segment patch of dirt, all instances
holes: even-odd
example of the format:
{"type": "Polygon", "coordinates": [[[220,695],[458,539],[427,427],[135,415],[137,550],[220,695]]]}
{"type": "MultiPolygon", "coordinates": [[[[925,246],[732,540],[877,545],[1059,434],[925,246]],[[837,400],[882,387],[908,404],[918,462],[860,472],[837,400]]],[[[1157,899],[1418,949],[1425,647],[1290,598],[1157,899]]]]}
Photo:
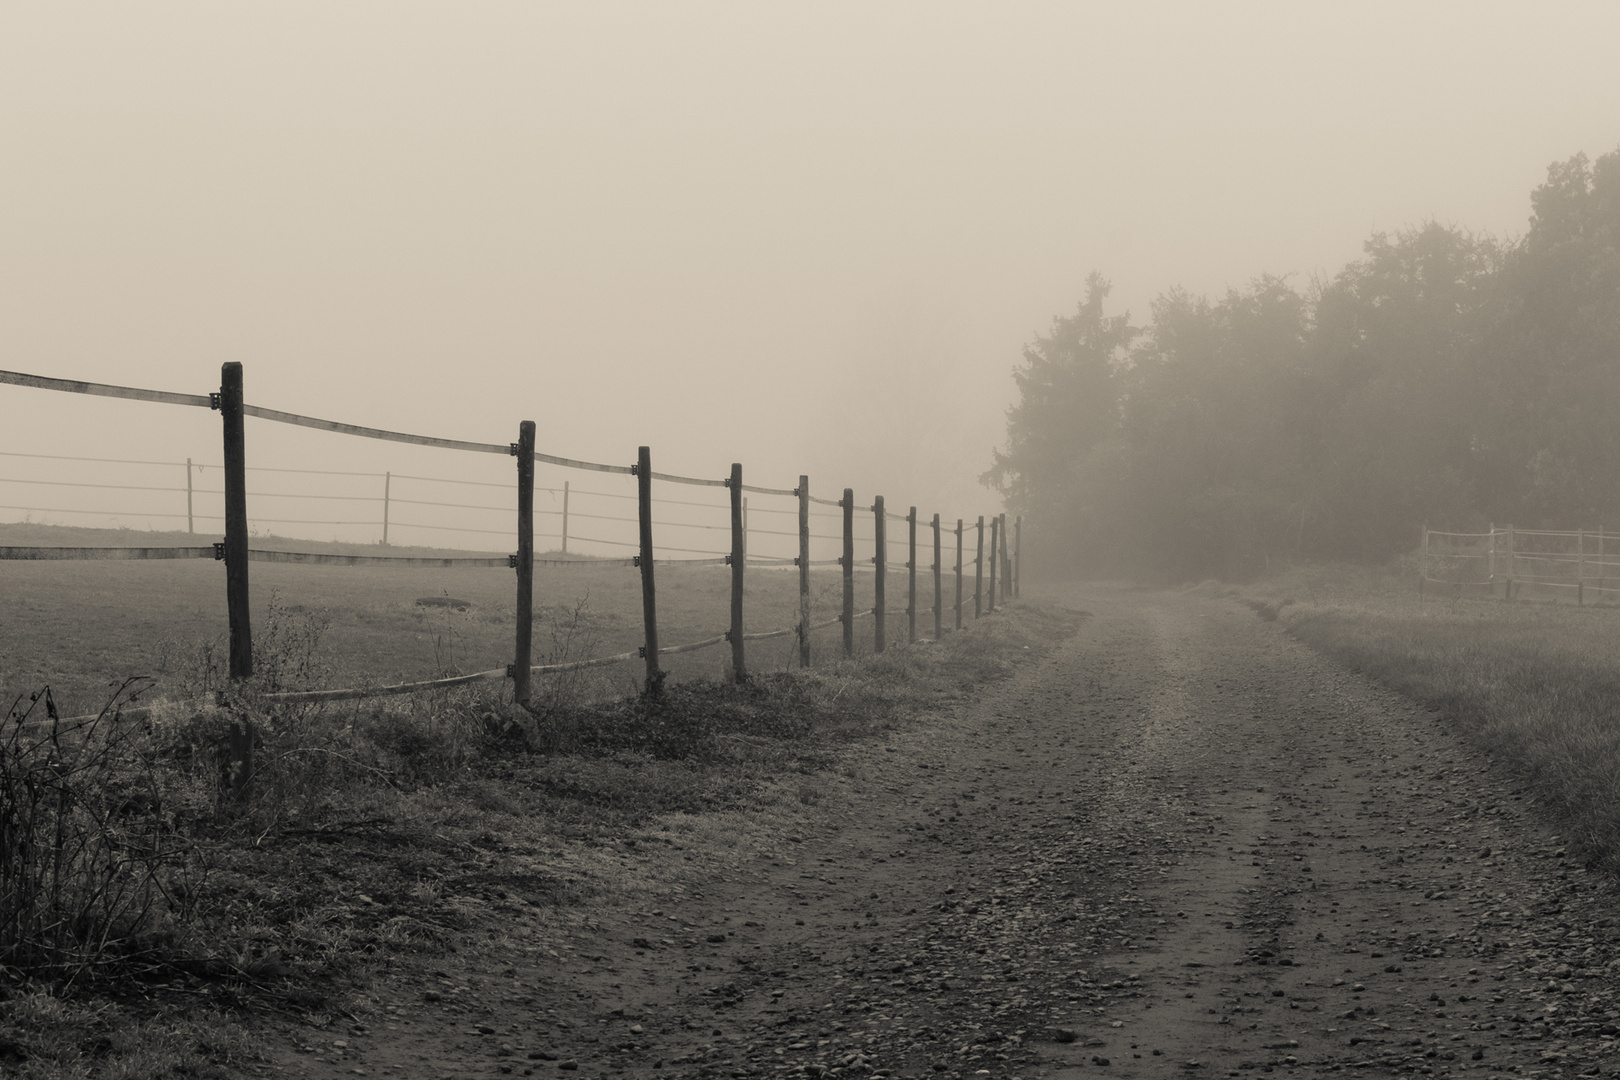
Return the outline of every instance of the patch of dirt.
{"type": "Polygon", "coordinates": [[[1620,933],[1614,925],[1615,885],[1575,862],[1507,776],[1468,748],[1433,715],[1315,654],[1234,601],[1094,588],[1065,596],[1094,614],[1077,635],[971,703],[948,706],[923,725],[852,751],[843,766],[853,779],[784,818],[790,830],[758,835],[741,823],[733,857],[684,860],[678,846],[626,846],[661,891],[620,905],[588,900],[566,920],[498,937],[467,938],[454,954],[395,968],[370,1010],[321,1028],[281,1021],[279,1069],[297,1076],[910,1077],[1242,1076],[1265,1072],[1565,1077],[1609,1070],[1620,1031],[1620,933]]]}

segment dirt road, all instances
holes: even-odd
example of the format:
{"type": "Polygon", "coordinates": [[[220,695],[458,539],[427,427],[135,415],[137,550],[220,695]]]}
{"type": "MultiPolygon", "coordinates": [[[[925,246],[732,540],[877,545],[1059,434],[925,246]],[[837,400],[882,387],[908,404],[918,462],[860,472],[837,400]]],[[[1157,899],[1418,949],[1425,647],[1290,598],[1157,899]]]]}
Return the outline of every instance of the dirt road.
{"type": "Polygon", "coordinates": [[[345,1034],[293,1028],[281,1066],[292,1075],[736,1077],[1138,1077],[1353,1071],[1356,1075],[1577,1076],[1611,1071],[1620,1019],[1615,887],[1574,862],[1501,770],[1466,749],[1435,716],[1320,657],[1233,602],[1128,590],[1076,590],[1061,599],[1091,613],[1077,636],[971,703],[859,754],[840,793],[803,813],[793,834],[747,842],[732,861],[699,866],[655,903],[592,911],[576,930],[513,956],[464,949],[431,976],[401,981],[374,1014],[345,1034]]]}

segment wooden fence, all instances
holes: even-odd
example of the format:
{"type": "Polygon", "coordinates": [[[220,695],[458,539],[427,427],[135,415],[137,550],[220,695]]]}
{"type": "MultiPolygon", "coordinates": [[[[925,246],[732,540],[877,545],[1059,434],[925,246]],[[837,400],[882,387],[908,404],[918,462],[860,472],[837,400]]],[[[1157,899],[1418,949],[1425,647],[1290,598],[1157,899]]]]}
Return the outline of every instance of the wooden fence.
{"type": "Polygon", "coordinates": [[[1620,590],[1620,535],[1609,533],[1602,527],[1592,530],[1537,530],[1493,526],[1485,533],[1462,533],[1423,529],[1420,556],[1420,597],[1431,586],[1444,586],[1457,593],[1470,589],[1492,595],[1499,590],[1504,601],[1523,595],[1525,589],[1555,597],[1570,597],[1583,606],[1590,595],[1601,603],[1620,590]]]}
{"type": "MultiPolygon", "coordinates": [[[[512,665],[474,674],[360,689],[294,690],[263,695],[280,703],[335,701],[497,680],[511,680],[514,701],[523,706],[531,700],[533,675],[644,660],[646,692],[658,694],[664,680],[658,657],[730,644],[732,677],[747,678],[746,643],[797,635],[801,665],[811,664],[811,634],[842,623],[844,656],[854,655],[856,621],[873,618],[873,648],[881,653],[888,645],[888,524],[906,523],[906,641],[918,641],[918,571],[932,575],[934,638],[944,635],[943,540],[948,530],[937,513],[929,521],[934,558],[927,565],[918,562],[918,508],[901,515],[889,513],[881,496],[874,499],[873,605],[860,611],[855,607],[855,499],[848,487],[836,501],[812,496],[807,475],[792,490],[744,484],[741,463],[720,479],[678,476],[653,472],[649,447],[640,447],[635,465],[596,464],[537,452],[533,421],[520,423],[517,441],[503,444],[432,438],[318,419],[250,405],[244,395],[242,365],[223,364],[220,392],[204,396],[145,390],[0,371],[0,382],[43,389],[216,409],[222,416],[224,461],[224,540],[209,547],[85,548],[0,547],[0,559],[214,558],[225,562],[230,677],[239,681],[252,677],[249,563],[256,561],[413,565],[506,565],[516,570],[516,615],[512,665]],[[263,551],[249,546],[244,419],[248,417],[355,436],[472,453],[508,455],[516,459],[517,550],[504,558],[432,558],[263,551]],[[638,553],[622,560],[590,560],[590,565],[616,562],[640,568],[645,643],[636,651],[560,664],[532,664],[535,463],[632,476],[636,480],[638,553]],[[789,561],[799,568],[799,621],[793,626],[754,631],[746,629],[744,603],[748,537],[746,493],[792,498],[797,503],[798,555],[789,561]],[[673,561],[685,564],[725,564],[730,567],[731,597],[729,627],[716,636],[677,645],[659,644],[655,566],[673,561]],[[715,558],[655,559],[653,482],[728,489],[730,516],[730,550],[715,558]],[[843,602],[839,617],[811,625],[810,567],[835,563],[842,568],[843,602]],[[814,565],[809,557],[813,505],[838,508],[843,523],[841,558],[814,565]]],[[[1008,523],[1005,514],[991,517],[987,552],[984,516],[975,522],[973,618],[995,610],[998,599],[1020,594],[1021,519],[1008,523]]],[[[956,519],[952,629],[961,630],[964,622],[964,521],[956,519]]],[[[383,473],[382,528],[387,541],[392,473],[383,473]]],[[[195,529],[191,463],[187,461],[186,501],[188,529],[195,529]]],[[[563,484],[562,539],[567,551],[569,485],[563,484]]]]}

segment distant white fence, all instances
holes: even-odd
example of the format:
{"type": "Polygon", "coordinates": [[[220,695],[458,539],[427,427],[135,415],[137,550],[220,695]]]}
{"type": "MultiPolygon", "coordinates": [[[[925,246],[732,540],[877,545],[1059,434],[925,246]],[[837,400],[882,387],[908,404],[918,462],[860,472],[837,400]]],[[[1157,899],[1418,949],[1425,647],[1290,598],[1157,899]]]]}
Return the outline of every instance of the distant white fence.
{"type": "Polygon", "coordinates": [[[1620,535],[1603,529],[1563,531],[1491,526],[1487,533],[1463,533],[1424,529],[1421,552],[1420,596],[1428,586],[1442,586],[1458,592],[1470,589],[1493,594],[1499,589],[1504,600],[1523,595],[1524,588],[1548,592],[1555,596],[1572,596],[1578,604],[1584,604],[1589,595],[1601,602],[1620,592],[1620,535]]]}

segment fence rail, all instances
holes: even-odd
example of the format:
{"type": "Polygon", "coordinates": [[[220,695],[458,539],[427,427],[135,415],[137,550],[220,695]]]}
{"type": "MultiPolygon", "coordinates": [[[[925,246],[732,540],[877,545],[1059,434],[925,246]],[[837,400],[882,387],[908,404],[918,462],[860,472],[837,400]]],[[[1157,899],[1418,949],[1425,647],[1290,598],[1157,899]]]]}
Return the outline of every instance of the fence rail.
{"type": "MultiPolygon", "coordinates": [[[[0,561],[213,559],[225,562],[231,677],[237,684],[253,676],[247,566],[253,562],[353,565],[513,567],[517,572],[517,614],[512,665],[480,673],[382,686],[280,692],[263,696],[284,703],[350,700],[511,679],[515,703],[527,705],[532,676],[646,659],[646,691],[657,693],[663,677],[657,658],[731,644],[733,678],[747,677],[745,643],[797,636],[801,665],[811,663],[811,635],[841,624],[844,655],[852,655],[856,621],[873,618],[875,651],[886,648],[889,615],[907,617],[907,641],[918,640],[918,571],[932,575],[935,638],[945,634],[943,576],[949,570],[955,576],[954,630],[965,623],[963,520],[956,519],[954,567],[942,555],[942,534],[948,531],[937,514],[922,527],[932,530],[933,560],[918,562],[918,511],[886,512],[881,495],[870,504],[874,604],[857,611],[854,600],[856,506],[851,488],[836,500],[811,495],[807,475],[793,488],[746,484],[740,463],[724,478],[689,477],[652,471],[649,448],[641,447],[635,466],[593,463],[539,452],[534,447],[534,423],[525,421],[513,443],[477,442],[418,435],[321,419],[250,404],[243,396],[241,364],[225,364],[220,392],[207,395],[173,393],[0,371],[0,384],[219,410],[224,425],[223,466],[0,451],[6,457],[185,469],[185,486],[55,482],[57,486],[186,494],[186,513],[143,512],[143,517],[185,518],[192,533],[198,520],[224,522],[225,541],[207,546],[141,547],[0,546],[0,561]],[[393,505],[434,506],[481,512],[511,512],[512,507],[399,497],[393,490],[393,482],[458,483],[515,490],[517,552],[503,556],[433,557],[280,551],[249,546],[247,507],[249,499],[321,498],[381,504],[383,543],[391,528],[414,527],[510,535],[510,531],[408,523],[392,518],[393,505]],[[530,660],[534,565],[637,567],[642,581],[645,644],[639,650],[561,664],[535,665],[530,660]],[[246,417],[358,437],[446,450],[516,457],[518,467],[513,485],[397,474],[247,466],[243,422],[246,417]],[[671,563],[730,566],[732,578],[730,624],[726,632],[686,644],[658,646],[654,566],[671,563]],[[749,631],[743,618],[747,566],[796,566],[800,572],[800,618],[791,626],[749,631]],[[570,517],[638,524],[636,543],[572,536],[578,542],[638,548],[632,558],[535,558],[535,536],[558,537],[568,552],[570,517]],[[248,471],[383,479],[382,495],[351,496],[247,491],[248,471]],[[637,494],[537,486],[535,464],[635,477],[637,494]],[[844,580],[842,612],[836,619],[811,623],[809,569],[838,565],[844,580]],[[749,529],[747,495],[795,499],[795,508],[761,507],[760,512],[797,517],[799,529],[749,529]],[[654,524],[660,529],[731,533],[725,549],[653,544],[654,524]],[[905,546],[907,607],[892,613],[886,601],[890,547],[905,546]],[[654,499],[653,481],[726,490],[728,506],[687,499],[654,499]],[[689,520],[653,521],[653,505],[730,512],[728,526],[689,520]],[[569,505],[576,498],[636,499],[637,517],[582,512],[569,505]],[[798,556],[748,555],[749,535],[798,538],[798,556]],[[840,541],[843,553],[838,559],[811,559],[811,538],[840,541]],[[225,479],[221,489],[197,487],[193,472],[217,467],[225,479]],[[224,514],[197,513],[196,496],[223,496],[224,514]],[[842,518],[839,534],[810,532],[811,518],[842,518]],[[535,516],[560,516],[559,534],[534,534],[535,516]],[[536,492],[562,496],[562,509],[537,509],[532,502],[536,492]],[[888,540],[886,525],[892,521],[906,524],[905,537],[888,540]],[[703,556],[670,561],[662,552],[703,556]]],[[[1012,549],[1005,514],[990,518],[990,578],[984,589],[984,517],[977,518],[972,617],[996,610],[998,574],[1003,599],[1018,592],[1019,553],[1012,549]]],[[[252,739],[235,739],[232,754],[247,755],[252,739]]],[[[0,483],[47,485],[29,478],[0,477],[0,483]]],[[[263,523],[290,523],[306,519],[253,519],[263,523]]],[[[90,513],[62,508],[50,513],[90,513]]]]}

